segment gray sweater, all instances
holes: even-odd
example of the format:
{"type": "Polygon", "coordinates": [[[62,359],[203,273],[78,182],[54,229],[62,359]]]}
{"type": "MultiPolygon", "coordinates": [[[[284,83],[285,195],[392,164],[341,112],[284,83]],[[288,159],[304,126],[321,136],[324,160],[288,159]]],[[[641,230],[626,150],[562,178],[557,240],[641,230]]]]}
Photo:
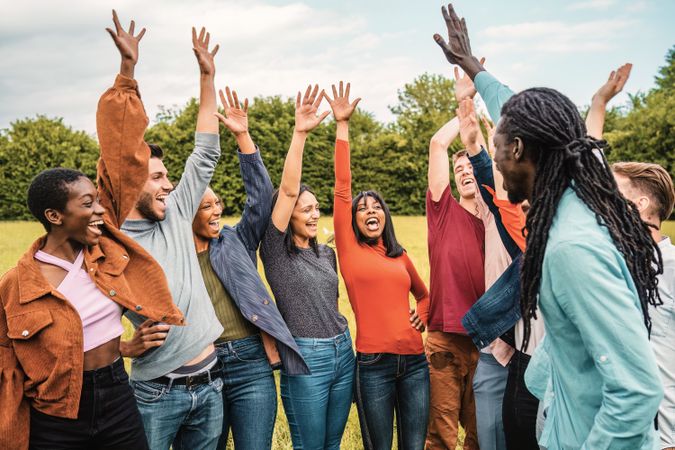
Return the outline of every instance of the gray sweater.
{"type": "MultiPolygon", "coordinates": [[[[214,342],[222,333],[223,328],[216,316],[202,277],[193,240],[192,222],[203,195],[211,179],[220,154],[218,134],[197,133],[195,137],[195,149],[186,162],[184,173],[177,187],[172,191],[167,200],[166,216],[163,221],[137,220],[126,220],[121,227],[122,231],[134,239],[152,255],[163,268],[175,303],[185,315],[186,326],[171,327],[165,342],[162,346],[150,350],[140,357],[133,359],[131,378],[140,381],[148,380],[165,375],[182,366],[199,355],[206,346],[214,342]]],[[[137,328],[146,319],[132,312],[125,314],[137,328]]]]}

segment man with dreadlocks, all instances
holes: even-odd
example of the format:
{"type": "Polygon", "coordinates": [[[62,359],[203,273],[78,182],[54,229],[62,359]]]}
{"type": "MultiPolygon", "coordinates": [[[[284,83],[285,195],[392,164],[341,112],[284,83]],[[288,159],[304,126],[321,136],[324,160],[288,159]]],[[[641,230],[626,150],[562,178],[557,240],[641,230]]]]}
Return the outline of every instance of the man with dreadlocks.
{"type": "MultiPolygon", "coordinates": [[[[650,320],[647,307],[660,304],[655,276],[662,271],[661,254],[635,207],[621,196],[602,152],[603,143],[587,135],[586,127],[575,105],[566,97],[553,89],[533,88],[512,96],[503,105],[494,141],[496,149],[495,161],[504,178],[504,185],[513,203],[527,199],[531,206],[526,222],[527,237],[521,277],[521,306],[525,325],[523,347],[527,347],[530,319],[537,316],[537,306],[541,307],[547,336],[537,353],[543,351],[550,357],[549,388],[553,396],[540,444],[550,449],[653,449],[657,441],[653,423],[663,392],[655,359],[649,343],[650,320]]],[[[499,82],[489,75],[471,52],[466,24],[450,6],[442,11],[450,35],[447,44],[439,34],[433,36],[451,63],[459,65],[475,82],[477,89],[499,82]]],[[[527,371],[537,371],[536,353],[527,371]]],[[[498,104],[498,99],[484,97],[487,103],[498,104]]]]}

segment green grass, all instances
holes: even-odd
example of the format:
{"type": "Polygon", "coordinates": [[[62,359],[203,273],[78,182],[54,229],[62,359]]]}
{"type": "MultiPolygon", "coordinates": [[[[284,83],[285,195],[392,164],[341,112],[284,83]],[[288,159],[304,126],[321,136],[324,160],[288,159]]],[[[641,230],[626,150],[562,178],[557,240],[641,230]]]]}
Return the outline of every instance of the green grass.
{"type": "MultiPolygon", "coordinates": [[[[37,222],[0,222],[0,274],[16,264],[18,259],[35,239],[43,233],[42,227],[37,222]]],[[[428,283],[429,277],[429,268],[427,254],[427,234],[425,217],[395,217],[394,222],[398,238],[406,249],[422,278],[428,283]]],[[[341,449],[358,449],[363,448],[361,441],[358,420],[355,407],[353,405],[342,442],[341,449]]],[[[277,420],[274,433],[274,449],[292,449],[288,426],[280,399],[277,420]]],[[[352,337],[356,336],[354,316],[350,307],[343,282],[341,280],[339,306],[340,310],[348,320],[352,337]]],[[[332,219],[328,217],[323,217],[319,225],[320,233],[319,240],[325,242],[332,233],[332,219]]],[[[675,241],[675,220],[664,224],[661,230],[675,241]]],[[[228,218],[223,221],[230,224],[236,223],[237,218],[228,218]]],[[[127,338],[131,331],[130,326],[126,322],[127,338]]],[[[259,270],[264,279],[261,263],[259,262],[259,270]]],[[[394,449],[396,445],[394,440],[394,449]]]]}

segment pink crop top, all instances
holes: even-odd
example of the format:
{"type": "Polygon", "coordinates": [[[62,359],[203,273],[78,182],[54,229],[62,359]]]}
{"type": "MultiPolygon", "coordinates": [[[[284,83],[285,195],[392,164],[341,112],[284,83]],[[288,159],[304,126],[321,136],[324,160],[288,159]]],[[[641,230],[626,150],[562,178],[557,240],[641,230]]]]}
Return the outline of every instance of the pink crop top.
{"type": "Polygon", "coordinates": [[[73,264],[42,251],[37,251],[34,258],[42,262],[60,267],[68,272],[66,276],[56,289],[76,308],[82,322],[84,341],[84,352],[88,351],[122,335],[124,330],[121,323],[122,307],[104,295],[98,288],[86,271],[82,267],[84,254],[81,250],[73,264]]]}

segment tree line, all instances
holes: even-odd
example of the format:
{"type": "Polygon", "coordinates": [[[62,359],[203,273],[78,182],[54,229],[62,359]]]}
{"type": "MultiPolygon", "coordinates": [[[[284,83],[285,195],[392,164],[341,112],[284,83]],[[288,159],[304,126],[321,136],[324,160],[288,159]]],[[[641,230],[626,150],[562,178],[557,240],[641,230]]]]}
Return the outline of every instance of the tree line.
{"type": "MultiPolygon", "coordinates": [[[[434,132],[452,117],[457,106],[453,91],[453,81],[441,75],[423,74],[399,90],[397,103],[390,108],[395,120],[383,124],[366,111],[358,110],[349,122],[352,154],[353,191],[375,189],[382,193],[395,215],[424,215],[429,141],[434,132]]],[[[95,180],[98,145],[94,137],[66,125],[62,119],[39,116],[13,121],[9,128],[0,130],[0,220],[17,220],[31,218],[25,203],[25,194],[32,177],[42,170],[59,166],[79,169],[95,180]]],[[[654,89],[629,96],[629,104],[608,110],[605,137],[612,147],[608,155],[609,162],[634,160],[661,164],[675,178],[675,88],[675,46],[668,51],[665,65],[658,70],[654,89]]],[[[255,97],[249,108],[250,133],[261,151],[273,183],[278,185],[294,124],[294,100],[275,97],[255,97]]],[[[146,141],[160,145],[165,151],[165,164],[173,177],[180,177],[186,159],[192,151],[198,104],[194,97],[181,108],[162,110],[146,133],[146,141]]],[[[334,125],[329,119],[310,134],[304,152],[303,181],[313,189],[325,213],[330,214],[332,207],[334,125]]],[[[222,198],[225,215],[240,215],[245,198],[238,166],[235,142],[231,134],[221,130],[222,155],[211,185],[222,198]]],[[[462,148],[457,139],[452,145],[451,152],[462,148]]]]}

